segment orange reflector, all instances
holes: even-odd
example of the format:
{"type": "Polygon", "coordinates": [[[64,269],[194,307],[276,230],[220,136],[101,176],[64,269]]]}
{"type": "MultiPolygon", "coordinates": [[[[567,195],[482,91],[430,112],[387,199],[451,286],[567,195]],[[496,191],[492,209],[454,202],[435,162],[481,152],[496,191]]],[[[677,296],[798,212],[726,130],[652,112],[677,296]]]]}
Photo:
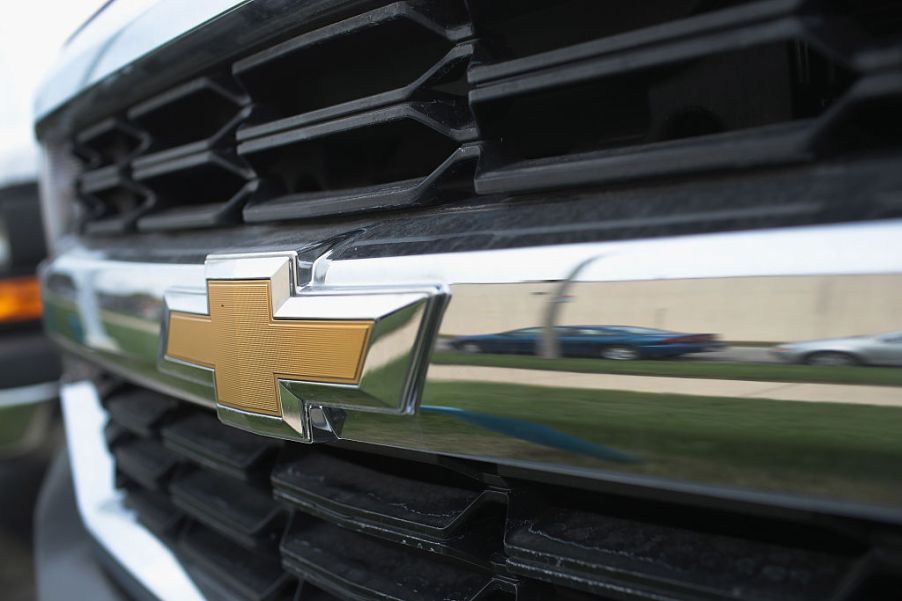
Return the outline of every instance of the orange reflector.
{"type": "Polygon", "coordinates": [[[42,313],[42,307],[39,282],[35,276],[8,279],[0,281],[0,322],[32,320],[40,318],[42,313]]]}

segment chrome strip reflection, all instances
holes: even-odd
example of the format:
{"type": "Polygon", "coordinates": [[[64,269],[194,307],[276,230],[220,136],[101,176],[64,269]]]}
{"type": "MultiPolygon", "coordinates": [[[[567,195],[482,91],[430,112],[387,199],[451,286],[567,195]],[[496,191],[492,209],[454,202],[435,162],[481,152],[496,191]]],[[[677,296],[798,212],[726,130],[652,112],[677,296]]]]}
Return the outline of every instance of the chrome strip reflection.
{"type": "MultiPolygon", "coordinates": [[[[902,522],[902,436],[902,367],[852,367],[797,365],[826,343],[847,345],[817,359],[834,364],[851,344],[902,345],[902,220],[880,222],[590,244],[353,260],[330,259],[317,280],[323,287],[372,289],[432,282],[450,289],[450,300],[440,324],[418,410],[412,415],[365,414],[314,402],[308,407],[324,437],[452,455],[602,479],[690,485],[846,505],[850,514],[893,514],[902,522]],[[613,352],[597,329],[614,325],[668,329],[613,352]]],[[[159,371],[156,361],[165,292],[203,289],[203,266],[120,262],[76,249],[50,263],[44,273],[47,329],[67,348],[130,379],[189,400],[212,405],[211,384],[159,371]]]]}
{"type": "Polygon", "coordinates": [[[0,408],[39,403],[51,400],[57,397],[59,389],[58,383],[54,381],[41,383],[13,388],[0,389],[0,408]]]}
{"type": "Polygon", "coordinates": [[[144,587],[158,598],[204,601],[205,597],[197,588],[171,551],[137,521],[133,513],[123,505],[123,493],[115,488],[113,459],[104,443],[103,428],[107,420],[95,387],[89,382],[79,382],[62,386],[61,398],[74,484],[79,511],[87,529],[99,543],[144,587]]]}
{"type": "Polygon", "coordinates": [[[894,273],[902,270],[902,253],[898,253],[902,220],[863,224],[809,227],[610,242],[353,260],[332,260],[326,276],[326,285],[367,285],[379,282],[405,283],[426,278],[451,284],[565,281],[580,264],[588,260],[593,262],[577,274],[577,281],[624,281],[663,279],[871,273],[894,273]]]}

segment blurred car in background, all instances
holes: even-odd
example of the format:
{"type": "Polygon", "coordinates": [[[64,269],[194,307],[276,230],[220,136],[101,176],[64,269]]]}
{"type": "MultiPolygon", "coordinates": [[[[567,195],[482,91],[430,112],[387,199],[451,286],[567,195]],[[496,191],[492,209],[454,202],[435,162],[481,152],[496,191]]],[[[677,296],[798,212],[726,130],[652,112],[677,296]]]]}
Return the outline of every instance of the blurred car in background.
{"type": "MultiPolygon", "coordinates": [[[[598,357],[611,360],[628,360],[678,357],[683,355],[718,350],[724,347],[715,334],[699,334],[683,333],[636,326],[560,326],[555,328],[561,355],[575,357],[598,357]]],[[[459,351],[510,354],[536,354],[540,347],[543,331],[542,327],[532,327],[494,334],[457,337],[450,342],[451,347],[459,351]]]]}
{"type": "Polygon", "coordinates": [[[778,345],[772,349],[772,354],[782,360],[788,362],[830,366],[864,365],[885,366],[902,366],[902,331],[869,336],[857,336],[790,343],[778,345]]]}
{"type": "MultiPolygon", "coordinates": [[[[3,601],[34,601],[38,589],[35,576],[33,518],[43,477],[63,442],[58,403],[60,359],[41,331],[42,308],[36,271],[47,252],[38,195],[40,154],[34,138],[32,113],[35,89],[65,40],[103,0],[36,0],[26,3],[5,3],[0,27],[0,183],[0,510],[0,592],[3,601]]],[[[63,531],[56,522],[52,527],[57,532],[63,531]]],[[[73,572],[76,578],[84,572],[73,572]]]]}
{"type": "Polygon", "coordinates": [[[28,451],[41,443],[48,428],[53,407],[48,401],[56,400],[61,366],[58,355],[43,333],[41,325],[42,308],[36,270],[46,253],[36,181],[17,181],[0,186],[0,459],[28,451]]]}

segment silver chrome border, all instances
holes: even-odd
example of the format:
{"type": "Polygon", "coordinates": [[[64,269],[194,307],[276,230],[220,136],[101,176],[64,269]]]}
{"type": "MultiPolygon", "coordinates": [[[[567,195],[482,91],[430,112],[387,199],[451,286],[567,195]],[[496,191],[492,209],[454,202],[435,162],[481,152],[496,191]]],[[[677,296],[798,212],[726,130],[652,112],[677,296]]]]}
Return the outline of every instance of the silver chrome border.
{"type": "MultiPolygon", "coordinates": [[[[428,361],[421,403],[413,414],[366,412],[313,403],[307,408],[312,440],[336,439],[452,456],[599,480],[684,490],[709,490],[720,496],[778,499],[781,505],[815,507],[902,522],[902,479],[895,468],[902,456],[895,445],[874,446],[897,435],[902,411],[902,387],[857,382],[845,385],[751,377],[729,380],[729,393],[722,392],[723,381],[679,376],[649,378],[461,363],[437,355],[464,329],[487,333],[511,329],[511,317],[530,321],[531,327],[546,323],[548,303],[567,303],[566,312],[591,307],[601,321],[608,315],[603,295],[614,286],[630,290],[628,298],[659,300],[660,292],[633,292],[643,283],[701,282],[726,277],[730,288],[755,280],[789,291],[798,279],[815,291],[822,279],[842,279],[848,294],[840,313],[869,317],[875,297],[884,309],[893,307],[902,277],[902,219],[874,222],[513,249],[349,260],[330,258],[312,279],[324,289],[373,291],[388,283],[402,288],[437,282],[451,291],[450,301],[441,316],[438,344],[421,355],[428,361]],[[856,289],[853,281],[889,281],[892,296],[876,297],[873,288],[856,289]],[[780,452],[766,442],[774,430],[787,433],[781,442],[801,445],[792,452],[780,452]],[[674,446],[665,453],[648,441],[669,440],[674,446]],[[510,306],[489,306],[503,290],[510,306]],[[631,399],[648,412],[634,419],[631,399]],[[722,454],[718,445],[739,448],[732,456],[722,454]],[[812,457],[818,461],[818,472],[805,471],[812,457]]],[[[161,371],[157,365],[162,309],[167,290],[204,290],[204,265],[116,261],[95,252],[75,248],[49,263],[43,273],[47,326],[53,339],[75,354],[142,385],[214,408],[211,386],[161,371]]],[[[769,315],[746,303],[740,317],[764,328],[783,306],[778,302],[769,315]]],[[[184,301],[200,307],[198,297],[184,301]]]]}
{"type": "MultiPolygon", "coordinates": [[[[278,379],[281,417],[264,415],[216,403],[217,415],[222,422],[258,434],[308,443],[333,433],[323,408],[327,407],[357,411],[396,414],[414,414],[424,380],[428,355],[448,293],[442,285],[424,285],[356,287],[326,286],[315,276],[302,285],[300,281],[297,251],[209,255],[206,260],[204,285],[200,289],[181,286],[165,291],[157,364],[160,372],[213,387],[212,398],[217,399],[212,369],[183,361],[166,355],[170,310],[204,315],[209,313],[205,284],[212,280],[269,280],[272,284],[273,319],[365,319],[373,321],[359,383],[352,385],[278,379]],[[323,417],[318,437],[309,427],[311,407],[315,407],[323,417]],[[404,370],[390,369],[392,363],[400,363],[404,370]]],[[[321,256],[311,267],[312,274],[324,273],[329,253],[321,256]]]]}
{"type": "Polygon", "coordinates": [[[67,435],[67,443],[79,513],[87,529],[98,543],[132,576],[148,591],[160,599],[177,599],[185,601],[205,601],[206,597],[198,589],[173,553],[154,535],[138,522],[133,512],[123,505],[123,492],[115,488],[113,458],[106,447],[103,431],[107,418],[95,386],[87,380],[63,385],[61,392],[61,402],[67,435]]]}

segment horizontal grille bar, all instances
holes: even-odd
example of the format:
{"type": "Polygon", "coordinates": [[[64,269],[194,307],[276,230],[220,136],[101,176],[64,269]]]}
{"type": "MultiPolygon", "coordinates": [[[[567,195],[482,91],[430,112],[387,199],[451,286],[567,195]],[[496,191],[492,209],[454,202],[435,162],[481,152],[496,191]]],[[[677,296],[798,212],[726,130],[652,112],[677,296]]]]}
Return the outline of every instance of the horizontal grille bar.
{"type": "Polygon", "coordinates": [[[231,476],[246,480],[252,478],[259,468],[265,468],[280,445],[278,441],[263,438],[233,429],[224,430],[215,416],[203,413],[196,413],[180,417],[166,424],[161,430],[162,438],[166,446],[195,463],[231,476]]]}

